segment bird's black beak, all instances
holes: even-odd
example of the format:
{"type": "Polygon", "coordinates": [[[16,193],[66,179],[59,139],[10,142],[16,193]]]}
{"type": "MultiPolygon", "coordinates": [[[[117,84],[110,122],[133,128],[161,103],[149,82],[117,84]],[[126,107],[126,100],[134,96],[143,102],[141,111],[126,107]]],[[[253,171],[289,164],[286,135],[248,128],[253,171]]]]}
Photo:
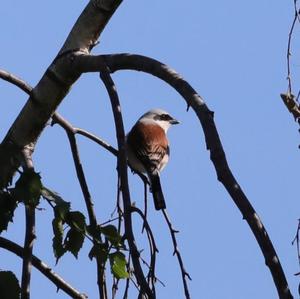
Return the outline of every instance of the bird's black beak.
{"type": "Polygon", "coordinates": [[[177,120],[173,118],[169,121],[170,123],[170,124],[174,125],[179,124],[181,123],[177,120]]]}

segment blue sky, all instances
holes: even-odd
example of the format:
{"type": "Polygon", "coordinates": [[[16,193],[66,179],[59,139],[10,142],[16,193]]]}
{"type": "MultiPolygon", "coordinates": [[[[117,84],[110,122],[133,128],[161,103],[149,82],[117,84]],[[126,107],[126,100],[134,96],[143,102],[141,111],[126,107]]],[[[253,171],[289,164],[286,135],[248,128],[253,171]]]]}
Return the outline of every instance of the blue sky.
{"type": "MultiPolygon", "coordinates": [[[[287,36],[293,16],[293,1],[272,1],[268,0],[240,1],[234,0],[216,1],[146,1],[130,0],[121,5],[106,28],[94,53],[112,53],[127,52],[147,55],[166,63],[183,75],[205,100],[210,109],[215,111],[215,120],[231,169],[266,226],[278,254],[293,293],[296,297],[299,278],[293,275],[299,271],[295,247],[291,246],[299,216],[298,168],[300,157],[298,146],[300,140],[297,126],[282,103],[279,94],[286,91],[286,56],[287,36]]],[[[170,216],[175,227],[179,230],[178,239],[187,270],[193,279],[189,284],[192,298],[223,299],[277,298],[276,290],[257,244],[249,228],[223,187],[217,180],[205,146],[202,130],[193,112],[185,112],[185,104],[178,94],[156,78],[140,73],[126,71],[113,74],[122,104],[125,126],[128,131],[139,116],[151,108],[159,107],[168,111],[183,124],[170,129],[171,157],[169,164],[162,174],[162,182],[170,216]]],[[[34,86],[52,61],[87,1],[29,1],[3,0],[0,5],[1,53],[0,67],[19,76],[34,86]]],[[[82,197],[75,174],[65,133],[59,126],[46,128],[37,145],[34,158],[36,170],[41,172],[43,183],[59,193],[72,204],[74,210],[84,210],[82,197]]],[[[59,112],[76,126],[87,129],[116,146],[114,128],[109,101],[97,74],[88,74],[81,77],[59,108],[59,112]]],[[[77,260],[66,254],[56,267],[51,249],[51,229],[52,211],[43,203],[43,210],[37,212],[37,238],[34,252],[79,290],[88,294],[90,298],[96,298],[95,266],[87,257],[90,245],[87,241],[77,260]]],[[[83,138],[78,138],[81,156],[100,222],[106,222],[114,208],[116,195],[116,162],[113,156],[83,138]]],[[[167,228],[161,215],[154,210],[151,196],[149,220],[153,227],[159,250],[157,275],[167,287],[157,286],[159,298],[183,298],[183,290],[178,267],[167,228]]],[[[1,108],[0,113],[0,138],[4,136],[27,99],[26,95],[7,83],[0,81],[1,108]]],[[[56,293],[55,287],[37,272],[33,271],[32,298],[66,298],[63,292],[56,293]]],[[[23,206],[17,210],[14,223],[4,235],[22,245],[24,232],[23,206]]],[[[0,268],[20,274],[21,261],[1,249],[0,268]]],[[[132,200],[142,206],[143,187],[137,177],[130,174],[132,200]]],[[[292,64],[295,81],[299,76],[299,42],[295,41],[292,64]]],[[[139,238],[139,246],[146,249],[145,236],[139,238]]],[[[140,233],[141,223],[136,220],[136,234],[140,233]]]]}

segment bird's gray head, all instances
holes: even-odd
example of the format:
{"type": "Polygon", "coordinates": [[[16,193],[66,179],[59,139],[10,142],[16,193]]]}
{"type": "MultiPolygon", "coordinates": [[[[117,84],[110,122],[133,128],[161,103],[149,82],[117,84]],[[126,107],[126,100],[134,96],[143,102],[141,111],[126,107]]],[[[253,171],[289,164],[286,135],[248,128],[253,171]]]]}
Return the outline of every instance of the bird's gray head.
{"type": "Polygon", "coordinates": [[[144,114],[139,120],[146,121],[153,121],[159,125],[167,132],[171,125],[179,124],[179,121],[174,118],[167,112],[161,109],[152,109],[144,114]]]}

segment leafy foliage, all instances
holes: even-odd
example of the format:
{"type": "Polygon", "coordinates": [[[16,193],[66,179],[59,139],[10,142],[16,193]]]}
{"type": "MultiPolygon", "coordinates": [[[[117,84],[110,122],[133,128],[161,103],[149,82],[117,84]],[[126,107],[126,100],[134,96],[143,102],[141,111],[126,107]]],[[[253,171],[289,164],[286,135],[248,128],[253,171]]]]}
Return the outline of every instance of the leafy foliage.
{"type": "Polygon", "coordinates": [[[53,248],[54,255],[58,261],[66,252],[71,252],[77,259],[79,251],[82,247],[85,238],[86,230],[86,225],[85,216],[81,212],[77,211],[71,211],[71,207],[69,202],[64,201],[57,193],[43,186],[41,193],[43,197],[51,203],[51,205],[54,205],[54,218],[52,222],[52,226],[54,235],[52,244],[53,248]],[[70,227],[64,238],[64,226],[66,224],[70,227]]]}
{"type": "Polygon", "coordinates": [[[122,279],[130,277],[127,271],[126,266],[127,263],[125,254],[121,252],[125,247],[122,237],[114,225],[108,225],[106,226],[99,226],[100,233],[102,233],[105,237],[105,243],[94,245],[89,255],[90,258],[97,256],[101,258],[105,263],[108,258],[110,262],[111,272],[116,279],[122,279]],[[113,248],[117,250],[110,254],[110,250],[113,248]]]}
{"type": "Polygon", "coordinates": [[[14,187],[13,192],[15,199],[19,202],[23,202],[27,205],[37,206],[39,203],[39,201],[41,194],[42,187],[41,178],[40,174],[33,171],[24,171],[19,178],[15,185],[15,189],[14,187]]]}
{"type": "Polygon", "coordinates": [[[75,212],[68,212],[66,215],[66,222],[70,227],[69,231],[68,231],[65,239],[64,244],[66,251],[70,251],[76,258],[78,257],[78,253],[82,246],[84,241],[86,229],[86,225],[85,218],[83,214],[77,211],[73,211],[75,212]]]}
{"type": "Polygon", "coordinates": [[[129,277],[129,274],[126,268],[126,259],[125,255],[121,252],[118,251],[110,254],[109,253],[109,258],[111,266],[111,271],[115,278],[120,279],[124,279],[129,277]]]}
{"type": "Polygon", "coordinates": [[[114,225],[106,225],[108,226],[100,227],[100,230],[111,244],[115,246],[121,245],[121,242],[122,238],[117,229],[114,225]]]}
{"type": "Polygon", "coordinates": [[[9,192],[0,191],[0,234],[3,230],[7,230],[8,224],[9,222],[13,222],[13,220],[14,212],[17,206],[17,202],[14,199],[9,192]]]}
{"type": "Polygon", "coordinates": [[[10,188],[6,190],[0,190],[0,234],[3,230],[7,230],[8,223],[13,221],[14,212],[17,206],[18,202],[22,202],[27,205],[38,206],[42,188],[41,178],[40,174],[33,171],[24,171],[20,176],[16,183],[14,188],[10,188]]]}
{"type": "Polygon", "coordinates": [[[20,288],[18,280],[13,272],[9,271],[0,271],[0,298],[3,299],[19,299],[20,297],[20,288]]]}
{"type": "Polygon", "coordinates": [[[98,243],[94,244],[88,255],[91,261],[94,258],[100,258],[100,261],[104,264],[105,264],[108,258],[109,252],[109,247],[107,242],[105,243],[98,243]]]}
{"type": "Polygon", "coordinates": [[[104,266],[106,262],[109,258],[111,268],[111,272],[115,278],[120,279],[129,277],[126,267],[127,262],[126,257],[121,251],[125,248],[122,237],[114,225],[99,226],[93,231],[91,227],[86,225],[85,217],[80,211],[71,211],[70,203],[61,198],[57,193],[47,188],[43,187],[41,191],[41,195],[50,202],[54,209],[54,218],[52,222],[53,231],[54,235],[53,240],[53,251],[57,261],[67,252],[72,253],[77,259],[79,251],[82,247],[85,238],[87,234],[92,237],[95,241],[88,255],[91,260],[98,257],[104,266]],[[69,228],[65,235],[64,225],[69,226],[69,228]],[[105,236],[105,242],[101,241],[101,235],[105,236]],[[110,252],[113,247],[116,251],[112,253],[110,252]]]}

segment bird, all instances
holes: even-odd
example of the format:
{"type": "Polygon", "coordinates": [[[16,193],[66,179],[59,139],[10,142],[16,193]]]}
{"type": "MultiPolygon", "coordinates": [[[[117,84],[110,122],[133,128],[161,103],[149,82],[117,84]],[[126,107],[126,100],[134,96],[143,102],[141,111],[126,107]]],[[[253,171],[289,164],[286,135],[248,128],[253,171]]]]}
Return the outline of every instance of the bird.
{"type": "Polygon", "coordinates": [[[168,162],[170,153],[169,142],[167,138],[167,130],[173,125],[181,123],[174,118],[167,112],[161,109],[152,109],[141,116],[126,136],[126,144],[128,163],[132,170],[136,172],[146,173],[150,183],[151,191],[153,196],[155,209],[158,210],[165,209],[166,205],[160,181],[160,173],[164,168],[168,162]]]}

